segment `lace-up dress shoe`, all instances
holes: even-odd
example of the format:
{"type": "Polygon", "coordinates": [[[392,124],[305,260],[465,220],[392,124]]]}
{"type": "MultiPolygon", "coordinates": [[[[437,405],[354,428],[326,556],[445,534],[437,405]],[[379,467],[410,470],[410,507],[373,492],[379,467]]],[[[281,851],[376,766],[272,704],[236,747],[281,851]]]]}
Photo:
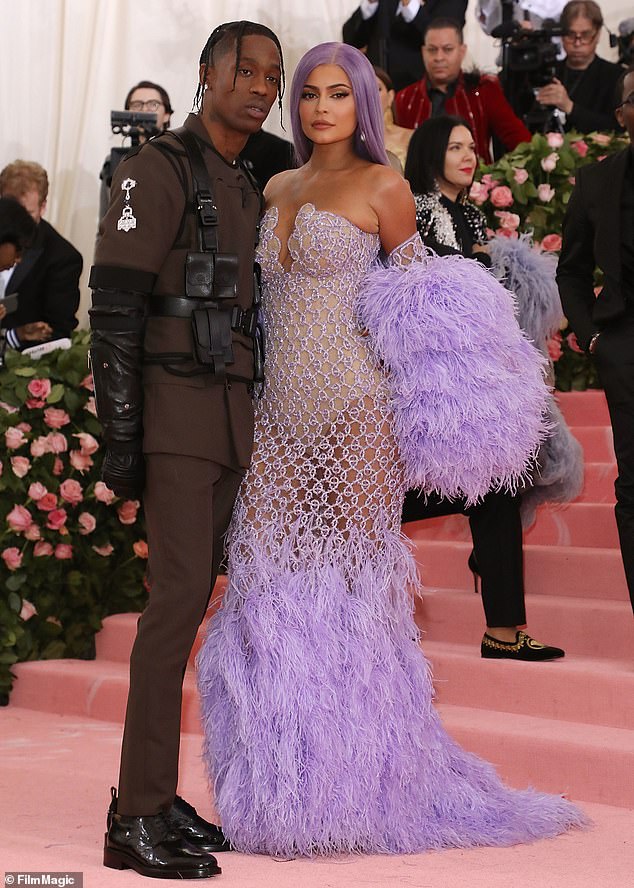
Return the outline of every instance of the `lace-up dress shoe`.
{"type": "Polygon", "coordinates": [[[104,865],[114,869],[131,869],[144,876],[159,878],[184,879],[206,878],[222,873],[214,857],[195,848],[173,829],[166,815],[162,813],[148,816],[129,816],[113,813],[108,831],[105,836],[104,865]]]}
{"type": "Polygon", "coordinates": [[[564,650],[556,647],[545,645],[535,640],[525,632],[520,630],[516,634],[516,642],[506,642],[496,639],[485,632],[481,645],[481,654],[482,658],[501,659],[508,659],[526,661],[542,661],[560,658],[566,655],[564,650]]]}
{"type": "Polygon", "coordinates": [[[209,853],[215,853],[233,850],[229,842],[224,835],[220,827],[208,822],[199,816],[195,808],[180,797],[176,796],[173,804],[167,815],[171,827],[179,832],[194,848],[209,853]]]}

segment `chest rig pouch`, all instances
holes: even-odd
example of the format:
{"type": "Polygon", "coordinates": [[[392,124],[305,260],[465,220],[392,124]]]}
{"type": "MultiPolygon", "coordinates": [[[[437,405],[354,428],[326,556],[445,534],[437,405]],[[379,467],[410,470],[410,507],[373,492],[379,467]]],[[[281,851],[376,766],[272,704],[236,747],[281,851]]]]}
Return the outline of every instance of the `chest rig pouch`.
{"type": "Polygon", "coordinates": [[[179,370],[171,360],[165,367],[172,374],[186,376],[212,373],[214,382],[223,383],[227,380],[239,380],[250,384],[263,382],[263,340],[259,319],[260,294],[259,267],[255,263],[253,305],[244,311],[240,306],[227,304],[237,297],[239,269],[238,255],[219,251],[218,234],[219,216],[212,189],[200,146],[196,136],[185,128],[173,132],[185,147],[193,177],[194,201],[197,215],[198,251],[187,253],[185,268],[185,297],[158,297],[154,302],[154,313],[163,316],[190,317],[193,341],[193,359],[198,366],[192,370],[179,370]],[[233,332],[238,332],[253,339],[254,352],[254,375],[249,379],[230,374],[230,367],[234,361],[233,332]]]}

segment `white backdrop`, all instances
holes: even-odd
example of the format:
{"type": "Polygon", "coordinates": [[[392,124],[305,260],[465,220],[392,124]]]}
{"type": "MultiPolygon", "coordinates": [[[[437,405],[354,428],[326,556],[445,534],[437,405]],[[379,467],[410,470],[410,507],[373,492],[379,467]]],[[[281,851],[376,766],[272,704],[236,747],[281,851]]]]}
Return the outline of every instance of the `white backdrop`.
{"type": "MultiPolygon", "coordinates": [[[[119,141],[110,135],[109,110],[121,108],[129,87],[143,78],[155,81],[166,87],[175,110],[172,123],[179,126],[191,106],[197,79],[197,60],[210,31],[225,20],[248,19],[265,23],[279,35],[284,50],[288,81],[301,54],[314,43],[341,38],[341,25],[358,4],[356,0],[147,0],[0,0],[2,47],[0,51],[0,81],[2,88],[0,167],[17,158],[37,161],[48,170],[51,185],[47,218],[82,251],[86,267],[82,279],[82,324],[87,302],[86,280],[92,257],[98,210],[98,174],[105,156],[119,141]]],[[[465,35],[473,56],[484,69],[493,70],[497,51],[492,39],[483,34],[474,18],[475,0],[470,1],[465,35]]],[[[619,21],[631,14],[631,0],[604,0],[601,4],[608,26],[615,29],[619,21]]],[[[283,135],[274,108],[265,127],[283,135]]],[[[615,58],[605,40],[599,51],[605,58],[615,58]]]]}

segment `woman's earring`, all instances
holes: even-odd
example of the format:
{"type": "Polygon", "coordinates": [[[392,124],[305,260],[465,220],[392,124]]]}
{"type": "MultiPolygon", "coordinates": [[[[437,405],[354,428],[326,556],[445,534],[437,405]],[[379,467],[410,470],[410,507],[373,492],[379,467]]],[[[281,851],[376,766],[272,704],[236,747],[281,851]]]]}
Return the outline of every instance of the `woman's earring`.
{"type": "Polygon", "coordinates": [[[435,178],[434,181],[433,190],[435,194],[439,194],[440,192],[440,188],[437,180],[435,178]]]}
{"type": "Polygon", "coordinates": [[[364,131],[361,131],[360,136],[360,140],[365,143],[366,141],[366,135],[364,131]]]}

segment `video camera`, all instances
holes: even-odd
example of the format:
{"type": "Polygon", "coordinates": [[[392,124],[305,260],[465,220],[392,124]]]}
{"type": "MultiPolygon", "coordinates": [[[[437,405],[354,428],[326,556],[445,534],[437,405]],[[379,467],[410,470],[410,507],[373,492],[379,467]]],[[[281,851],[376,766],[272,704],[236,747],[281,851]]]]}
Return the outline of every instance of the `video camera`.
{"type": "Polygon", "coordinates": [[[128,110],[120,111],[112,110],[110,114],[111,129],[112,133],[116,135],[120,134],[131,139],[131,146],[138,145],[140,136],[149,137],[159,134],[158,117],[156,113],[134,112],[128,110]]]}
{"type": "Polygon", "coordinates": [[[563,30],[557,23],[547,18],[539,29],[524,29],[519,22],[506,19],[491,35],[502,40],[502,67],[500,79],[507,98],[517,114],[522,117],[530,131],[561,131],[563,127],[555,109],[540,105],[535,98],[536,91],[556,78],[559,47],[553,38],[561,37],[563,30]]]}

